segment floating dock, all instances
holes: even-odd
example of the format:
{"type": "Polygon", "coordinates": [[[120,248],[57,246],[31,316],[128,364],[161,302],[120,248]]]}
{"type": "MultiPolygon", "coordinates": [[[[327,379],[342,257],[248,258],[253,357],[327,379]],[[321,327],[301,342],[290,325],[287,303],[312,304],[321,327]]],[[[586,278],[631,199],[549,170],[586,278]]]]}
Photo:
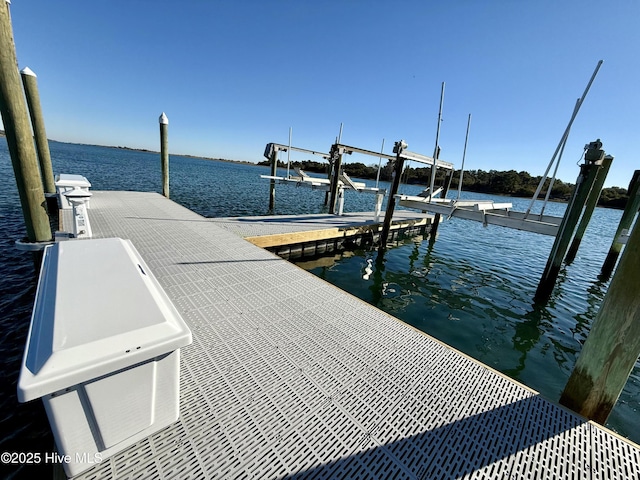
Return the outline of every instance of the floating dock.
{"type": "Polygon", "coordinates": [[[484,478],[489,479],[639,479],[640,447],[542,398],[537,393],[259,247],[220,225],[220,221],[205,218],[157,194],[134,192],[93,192],[90,214],[94,236],[130,238],[192,331],[194,343],[181,349],[180,421],[107,459],[76,478],[89,479],[179,478],[184,479],[328,479],[341,478],[386,479],[484,478]]]}
{"type": "MultiPolygon", "coordinates": [[[[349,247],[373,244],[378,241],[382,227],[381,221],[376,220],[371,213],[347,213],[339,216],[331,214],[317,214],[215,218],[210,220],[223,228],[238,235],[255,245],[266,249],[286,259],[296,259],[302,257],[310,257],[342,250],[349,247]]],[[[393,218],[389,242],[401,236],[414,236],[428,234],[433,215],[406,211],[396,211],[393,218]]]]}

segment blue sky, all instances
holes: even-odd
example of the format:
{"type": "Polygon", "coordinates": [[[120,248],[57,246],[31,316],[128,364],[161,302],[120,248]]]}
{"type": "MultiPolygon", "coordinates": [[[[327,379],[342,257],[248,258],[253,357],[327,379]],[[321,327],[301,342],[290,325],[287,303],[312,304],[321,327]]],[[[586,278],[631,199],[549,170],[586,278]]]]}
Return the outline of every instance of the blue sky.
{"type": "MultiPolygon", "coordinates": [[[[606,184],[626,187],[639,162],[635,152],[640,122],[639,0],[601,1],[359,1],[264,1],[64,0],[12,0],[11,11],[19,65],[36,71],[49,139],[159,150],[158,116],[164,111],[168,115],[170,152],[260,162],[266,142],[288,143],[289,126],[293,128],[293,145],[327,152],[344,123],[342,143],[378,151],[384,137],[387,154],[396,140],[405,139],[411,151],[433,154],[441,83],[447,82],[440,139],[441,158],[460,166],[468,113],[473,114],[465,169],[527,170],[534,175],[543,174],[577,102],[600,58],[605,61],[572,129],[558,177],[574,183],[584,144],[601,137],[606,152],[616,156],[606,184]]],[[[376,164],[376,158],[355,155],[344,160],[376,164]]],[[[293,159],[309,158],[295,153],[293,159]]]]}

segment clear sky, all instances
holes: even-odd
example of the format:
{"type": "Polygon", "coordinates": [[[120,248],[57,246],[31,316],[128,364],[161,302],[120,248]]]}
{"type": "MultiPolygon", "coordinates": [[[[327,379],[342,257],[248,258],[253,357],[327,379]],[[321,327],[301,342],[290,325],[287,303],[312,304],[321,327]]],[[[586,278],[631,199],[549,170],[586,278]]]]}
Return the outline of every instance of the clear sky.
{"type": "MultiPolygon", "coordinates": [[[[564,182],[575,182],[583,146],[599,137],[615,159],[606,186],[626,186],[640,162],[635,152],[640,130],[640,0],[599,1],[549,0],[454,0],[447,1],[281,0],[172,0],[12,0],[11,11],[19,66],[36,72],[49,139],[159,150],[158,116],[164,111],[168,115],[170,152],[260,162],[267,142],[288,143],[289,128],[293,128],[293,145],[314,150],[328,151],[344,123],[342,143],[377,151],[385,138],[385,152],[391,153],[393,142],[404,138],[410,150],[429,155],[433,154],[441,84],[446,82],[440,140],[441,158],[460,167],[468,113],[473,114],[465,169],[527,170],[534,175],[542,175],[600,58],[605,61],[573,126],[558,175],[564,182]]],[[[377,158],[353,155],[344,159],[377,165],[377,158]]],[[[295,153],[291,159],[302,160],[311,157],[295,153]]]]}

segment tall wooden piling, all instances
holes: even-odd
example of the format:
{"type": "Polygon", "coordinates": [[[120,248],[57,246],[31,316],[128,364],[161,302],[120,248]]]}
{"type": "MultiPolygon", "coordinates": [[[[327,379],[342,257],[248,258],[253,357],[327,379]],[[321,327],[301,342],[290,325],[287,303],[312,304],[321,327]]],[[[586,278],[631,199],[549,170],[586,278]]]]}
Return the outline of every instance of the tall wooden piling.
{"type": "Polygon", "coordinates": [[[163,187],[162,192],[164,196],[168,198],[170,197],[169,184],[169,164],[168,141],[168,118],[164,112],[163,112],[159,118],[160,130],[161,154],[162,183],[163,187]]]}
{"type": "Polygon", "coordinates": [[[604,156],[604,152],[599,148],[603,145],[599,142],[592,142],[585,155],[585,163],[581,165],[581,170],[576,182],[574,191],[558,230],[553,246],[534,298],[536,302],[545,303],[551,295],[563,261],[587,199],[591,191],[604,156]]]}
{"type": "Polygon", "coordinates": [[[637,293],[640,282],[640,227],[636,224],[621,257],[620,262],[569,379],[560,398],[560,403],[588,418],[601,424],[605,423],[621,392],[640,354],[640,301],[637,293]]]}
{"type": "MultiPolygon", "coordinates": [[[[270,176],[275,177],[277,174],[277,166],[278,150],[272,146],[272,149],[270,153],[270,176]]],[[[275,207],[275,200],[276,182],[273,178],[270,180],[269,203],[269,210],[273,211],[275,207]]]]}
{"type": "Polygon", "coordinates": [[[569,263],[574,260],[592,215],[597,205],[606,178],[613,160],[612,156],[608,155],[603,158],[602,165],[597,174],[595,182],[588,197],[580,222],[576,230],[572,243],[568,250],[566,257],[566,262],[569,263]]]}
{"type": "Polygon", "coordinates": [[[603,280],[607,280],[610,276],[615,266],[623,246],[624,245],[618,241],[624,229],[628,230],[631,226],[636,215],[640,207],[640,170],[636,170],[629,185],[628,192],[628,200],[623,213],[607,256],[601,270],[600,277],[603,280]]]}
{"type": "Polygon", "coordinates": [[[37,75],[30,69],[26,67],[20,71],[21,75],[30,116],[36,145],[42,181],[45,193],[52,194],[56,193],[50,152],[40,100],[37,82],[37,75]]]}
{"type": "Polygon", "coordinates": [[[52,237],[39,168],[25,100],[18,70],[8,2],[0,0],[0,108],[8,147],[16,180],[26,226],[28,240],[32,242],[49,241],[52,237]]]}
{"type": "Polygon", "coordinates": [[[331,155],[335,160],[331,171],[332,173],[330,187],[330,193],[329,214],[335,214],[336,210],[336,205],[338,197],[339,183],[339,179],[341,170],[342,158],[342,154],[335,144],[330,151],[331,155]]]}
{"type": "Polygon", "coordinates": [[[393,150],[396,155],[391,188],[387,205],[383,227],[380,237],[379,251],[379,255],[382,255],[386,249],[387,243],[396,202],[395,196],[397,193],[399,186],[404,163],[404,158],[401,156],[402,152],[408,145],[402,140],[395,143],[394,150],[393,150]]]}
{"type": "MultiPolygon", "coordinates": [[[[329,162],[327,176],[329,181],[331,182],[332,177],[333,173],[334,159],[330,157],[329,162]]],[[[324,206],[328,206],[330,200],[331,194],[330,190],[329,190],[325,192],[324,205],[324,206]]]]}

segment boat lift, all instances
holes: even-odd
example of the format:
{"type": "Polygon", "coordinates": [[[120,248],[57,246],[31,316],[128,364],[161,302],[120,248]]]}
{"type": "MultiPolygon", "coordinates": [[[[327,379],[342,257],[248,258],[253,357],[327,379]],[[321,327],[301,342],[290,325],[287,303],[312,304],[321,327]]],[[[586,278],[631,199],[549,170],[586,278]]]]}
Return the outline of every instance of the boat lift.
{"type": "MultiPolygon", "coordinates": [[[[541,180],[526,212],[514,212],[509,209],[513,206],[509,203],[496,203],[492,201],[459,200],[449,200],[445,198],[435,199],[430,195],[411,196],[405,195],[399,195],[399,204],[405,208],[417,209],[447,216],[479,221],[485,225],[492,224],[557,237],[564,218],[544,215],[544,209],[549,199],[549,196],[571,127],[603,62],[599,61],[582,95],[578,100],[575,106],[570,120],[541,180]],[[534,203],[538,198],[548,177],[549,172],[554,163],[556,168],[548,186],[541,212],[537,215],[531,212],[534,203]]],[[[598,168],[602,166],[604,155],[601,142],[598,140],[585,146],[585,163],[589,165],[596,164],[598,168]]],[[[581,170],[574,192],[574,198],[586,175],[581,170]]],[[[459,182],[462,183],[462,170],[459,182]]],[[[579,205],[575,208],[580,208],[584,205],[579,205]]],[[[467,138],[469,127],[467,125],[467,138]]],[[[446,190],[442,196],[446,196],[446,190]]]]}
{"type": "MultiPolygon", "coordinates": [[[[297,187],[305,187],[326,192],[330,195],[329,213],[342,215],[344,207],[344,190],[348,189],[363,193],[376,194],[376,204],[374,214],[376,222],[380,217],[382,202],[387,190],[377,187],[367,187],[365,183],[354,181],[341,168],[342,157],[344,153],[350,154],[354,152],[374,155],[378,157],[389,158],[395,158],[384,154],[342,145],[337,143],[332,146],[330,154],[292,146],[273,143],[268,143],[265,149],[264,156],[271,160],[271,175],[261,175],[262,178],[271,180],[271,199],[274,198],[275,183],[286,184],[293,184],[297,187]],[[282,151],[296,151],[320,156],[330,163],[330,178],[323,178],[311,176],[300,169],[295,169],[295,175],[290,174],[289,167],[285,177],[276,175],[278,153],[282,151]]],[[[274,208],[271,201],[270,208],[274,208]]]]}

